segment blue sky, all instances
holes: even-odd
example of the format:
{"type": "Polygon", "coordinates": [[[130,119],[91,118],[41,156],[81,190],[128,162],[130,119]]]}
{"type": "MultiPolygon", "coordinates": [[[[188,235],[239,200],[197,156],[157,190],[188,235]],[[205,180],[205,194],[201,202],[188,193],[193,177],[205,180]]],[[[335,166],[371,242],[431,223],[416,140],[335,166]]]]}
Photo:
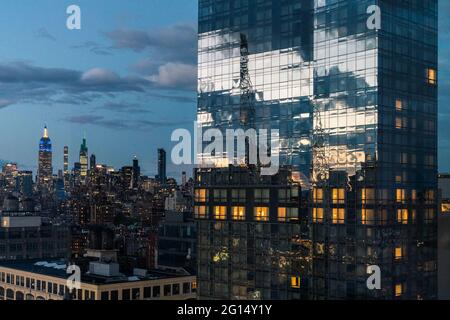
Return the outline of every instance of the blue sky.
{"type": "MultiPolygon", "coordinates": [[[[76,162],[82,137],[86,134],[90,153],[95,153],[99,162],[119,167],[130,163],[133,156],[138,155],[144,174],[156,174],[156,149],[162,147],[171,150],[170,134],[174,128],[191,128],[195,115],[197,0],[191,0],[14,0],[2,0],[0,14],[0,136],[0,159],[18,162],[21,168],[36,171],[38,143],[44,124],[48,125],[54,148],[55,169],[61,169],[64,144],[70,147],[70,163],[76,162]],[[82,12],[82,30],[67,30],[66,25],[66,8],[72,4],[80,5],[82,12]]],[[[450,1],[440,1],[440,115],[440,171],[450,171],[450,114],[447,107],[450,103],[450,1]]],[[[182,169],[169,165],[168,173],[177,176],[182,169]]]]}

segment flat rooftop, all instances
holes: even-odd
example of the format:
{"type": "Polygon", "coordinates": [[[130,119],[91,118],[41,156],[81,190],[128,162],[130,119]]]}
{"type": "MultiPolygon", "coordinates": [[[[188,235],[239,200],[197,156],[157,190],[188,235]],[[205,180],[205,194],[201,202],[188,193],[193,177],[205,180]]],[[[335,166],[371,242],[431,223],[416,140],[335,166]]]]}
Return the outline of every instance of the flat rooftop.
{"type": "MultiPolygon", "coordinates": [[[[34,260],[0,261],[0,268],[2,267],[16,270],[64,279],[67,279],[69,274],[66,273],[68,262],[64,259],[50,259],[46,260],[42,259],[36,259],[34,260]]],[[[105,284],[124,283],[154,280],[176,278],[189,276],[191,275],[183,275],[157,270],[147,270],[147,275],[145,276],[123,274],[119,276],[109,276],[111,277],[87,274],[86,272],[82,273],[81,282],[89,284],[105,284]]]]}

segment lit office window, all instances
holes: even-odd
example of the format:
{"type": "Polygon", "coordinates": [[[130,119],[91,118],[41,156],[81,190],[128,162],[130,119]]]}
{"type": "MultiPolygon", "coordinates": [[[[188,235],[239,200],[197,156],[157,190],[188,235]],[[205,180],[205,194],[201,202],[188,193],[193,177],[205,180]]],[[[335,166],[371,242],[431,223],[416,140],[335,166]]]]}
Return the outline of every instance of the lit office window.
{"type": "Polygon", "coordinates": [[[195,211],[195,217],[198,219],[205,219],[207,215],[206,216],[207,209],[206,211],[206,206],[195,206],[194,213],[195,211]]]}
{"type": "Polygon", "coordinates": [[[313,208],[313,222],[316,223],[321,223],[323,222],[324,212],[323,208],[313,208]]]}
{"type": "Polygon", "coordinates": [[[282,222],[295,221],[299,219],[299,209],[297,208],[289,208],[281,207],[279,208],[278,209],[278,221],[282,222]]]}
{"type": "Polygon", "coordinates": [[[403,251],[402,247],[396,247],[395,250],[395,259],[397,260],[401,260],[403,257],[403,251]]]}
{"type": "Polygon", "coordinates": [[[436,70],[432,68],[428,68],[427,71],[427,80],[428,84],[435,85],[437,84],[437,74],[436,70]]]}
{"type": "Polygon", "coordinates": [[[195,192],[195,201],[198,202],[206,202],[206,189],[196,189],[195,192]]]}
{"type": "Polygon", "coordinates": [[[226,206],[215,206],[214,209],[214,218],[217,220],[225,220],[226,218],[226,206]]]}
{"type": "Polygon", "coordinates": [[[408,210],[406,209],[398,209],[397,212],[397,222],[401,223],[402,224],[408,224],[408,210]]]}
{"type": "Polygon", "coordinates": [[[402,100],[398,99],[397,99],[395,103],[395,107],[397,111],[401,111],[403,109],[403,105],[402,100]]]}
{"type": "Polygon", "coordinates": [[[333,204],[344,204],[345,202],[345,189],[343,188],[336,188],[332,189],[332,198],[333,204]]]}
{"type": "Polygon", "coordinates": [[[375,199],[375,190],[372,188],[363,188],[361,191],[361,200],[363,204],[366,204],[373,203],[375,199]]]}
{"type": "Polygon", "coordinates": [[[301,285],[301,281],[300,277],[296,276],[292,276],[291,279],[291,286],[292,288],[299,289],[301,285]]]}
{"type": "Polygon", "coordinates": [[[403,285],[401,284],[396,284],[395,287],[395,295],[396,297],[400,297],[403,293],[403,285]]]}
{"type": "Polygon", "coordinates": [[[446,214],[450,213],[450,203],[446,203],[444,201],[441,205],[441,213],[446,214]]]}
{"type": "Polygon", "coordinates": [[[405,203],[406,199],[406,193],[405,189],[397,189],[396,192],[396,202],[399,203],[405,203]]]}
{"type": "Polygon", "coordinates": [[[341,208],[333,208],[332,213],[332,223],[335,224],[344,224],[345,220],[345,209],[341,208]]]}
{"type": "Polygon", "coordinates": [[[239,206],[234,206],[236,207],[232,207],[232,219],[234,220],[241,221],[245,220],[245,207],[239,206]]]}
{"type": "Polygon", "coordinates": [[[375,213],[373,209],[362,209],[361,212],[361,223],[364,225],[374,225],[375,223],[375,213]]]}
{"type": "Polygon", "coordinates": [[[313,197],[314,203],[322,203],[323,201],[323,189],[319,188],[314,188],[313,191],[313,197]]]}
{"type": "Polygon", "coordinates": [[[267,207],[256,207],[254,210],[254,216],[256,221],[260,221],[265,222],[269,221],[269,208],[267,207]]]}

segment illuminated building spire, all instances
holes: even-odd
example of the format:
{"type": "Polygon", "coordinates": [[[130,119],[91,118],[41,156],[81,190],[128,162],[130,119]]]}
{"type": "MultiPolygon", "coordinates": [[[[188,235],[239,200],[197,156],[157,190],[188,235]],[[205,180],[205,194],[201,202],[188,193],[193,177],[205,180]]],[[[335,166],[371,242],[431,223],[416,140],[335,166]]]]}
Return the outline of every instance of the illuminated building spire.
{"type": "Polygon", "coordinates": [[[43,138],[48,138],[49,137],[48,133],[48,129],[46,125],[45,124],[43,138]]]}

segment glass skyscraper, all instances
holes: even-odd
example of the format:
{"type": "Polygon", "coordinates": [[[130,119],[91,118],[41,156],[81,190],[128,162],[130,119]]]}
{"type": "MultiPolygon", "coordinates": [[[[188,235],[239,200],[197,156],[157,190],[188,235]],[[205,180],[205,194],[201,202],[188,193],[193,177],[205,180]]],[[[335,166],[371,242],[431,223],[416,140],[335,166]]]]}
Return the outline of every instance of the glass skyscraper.
{"type": "MultiPolygon", "coordinates": [[[[279,219],[280,209],[270,207],[268,221],[260,221],[248,213],[244,221],[233,219],[233,207],[227,208],[219,220],[214,213],[217,203],[206,201],[208,194],[196,200],[197,211],[206,211],[197,216],[199,225],[199,294],[201,298],[242,298],[245,285],[234,283],[235,271],[248,274],[247,292],[265,299],[284,298],[328,299],[362,298],[393,299],[436,299],[436,258],[437,126],[437,0],[432,0],[199,0],[199,61],[198,122],[202,128],[237,129],[242,126],[242,45],[248,49],[248,71],[251,99],[245,103],[251,112],[251,126],[257,129],[278,129],[280,133],[280,163],[300,174],[302,200],[308,204],[299,208],[297,219],[279,219]],[[241,263],[240,269],[232,266],[233,257],[217,266],[214,253],[231,246],[233,229],[239,225],[251,228],[269,228],[266,237],[256,239],[254,234],[246,233],[243,240],[261,241],[268,255],[280,249],[274,233],[290,229],[280,236],[293,238],[285,249],[294,257],[308,258],[308,266],[299,267],[294,260],[289,261],[286,274],[270,274],[271,270],[280,270],[267,263],[241,263]],[[381,289],[370,290],[366,283],[368,266],[379,266],[381,273],[381,289]]],[[[202,182],[197,181],[197,195],[208,189],[202,182]]],[[[216,191],[213,183],[207,191],[212,198],[216,191]]],[[[222,182],[217,188],[233,194],[222,182]]],[[[223,167],[223,162],[215,155],[216,164],[223,167]]]]}

